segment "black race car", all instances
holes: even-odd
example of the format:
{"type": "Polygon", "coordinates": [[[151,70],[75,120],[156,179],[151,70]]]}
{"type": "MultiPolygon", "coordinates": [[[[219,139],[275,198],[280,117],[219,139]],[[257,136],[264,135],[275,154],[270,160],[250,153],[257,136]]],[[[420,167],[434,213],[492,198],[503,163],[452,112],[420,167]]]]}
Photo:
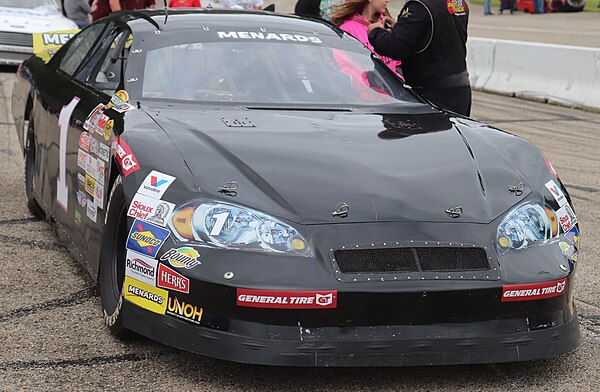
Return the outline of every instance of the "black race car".
{"type": "Polygon", "coordinates": [[[563,354],[579,346],[580,335],[572,291],[579,241],[577,220],[568,193],[549,162],[537,148],[523,139],[435,107],[416,96],[400,79],[356,40],[323,21],[263,12],[202,10],[130,12],[119,13],[94,23],[70,40],[47,63],[33,56],[18,69],[12,108],[25,159],[26,195],[31,211],[55,223],[67,246],[99,283],[105,322],[117,337],[132,331],[181,349],[235,361],[273,365],[352,366],[474,363],[527,360],[563,354]]]}

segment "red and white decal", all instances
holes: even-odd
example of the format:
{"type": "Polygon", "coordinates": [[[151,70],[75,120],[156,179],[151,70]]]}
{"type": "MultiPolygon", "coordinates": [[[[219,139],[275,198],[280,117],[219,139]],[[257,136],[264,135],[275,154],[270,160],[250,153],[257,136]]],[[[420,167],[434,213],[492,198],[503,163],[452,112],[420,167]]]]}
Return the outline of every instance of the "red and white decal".
{"type": "Polygon", "coordinates": [[[119,137],[116,145],[115,152],[115,157],[122,170],[125,177],[134,172],[140,169],[140,167],[135,156],[129,147],[126,142],[119,137]]]}
{"type": "Polygon", "coordinates": [[[503,285],[502,302],[528,301],[549,298],[559,296],[565,293],[567,278],[564,279],[548,282],[514,285],[503,285]]]}
{"type": "Polygon", "coordinates": [[[261,308],[301,309],[312,309],[337,308],[337,290],[321,291],[286,291],[256,290],[237,288],[237,306],[261,308]]]}
{"type": "Polygon", "coordinates": [[[568,203],[563,205],[560,209],[556,211],[556,215],[560,224],[566,234],[577,222],[577,218],[574,212],[568,203]]]}
{"type": "Polygon", "coordinates": [[[189,279],[185,277],[176,271],[162,264],[159,264],[158,271],[157,286],[163,288],[177,291],[189,294],[189,279]]]}
{"type": "Polygon", "coordinates": [[[85,150],[85,151],[89,151],[90,145],[90,140],[91,138],[88,132],[82,132],[79,142],[79,147],[85,150]]]}

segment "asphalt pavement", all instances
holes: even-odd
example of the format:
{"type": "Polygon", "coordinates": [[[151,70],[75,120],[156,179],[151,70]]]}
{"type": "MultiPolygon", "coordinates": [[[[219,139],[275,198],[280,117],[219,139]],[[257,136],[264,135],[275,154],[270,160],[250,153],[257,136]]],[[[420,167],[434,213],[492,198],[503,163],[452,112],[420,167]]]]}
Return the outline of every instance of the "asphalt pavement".
{"type": "Polygon", "coordinates": [[[112,337],[102,323],[100,302],[95,284],[63,247],[47,223],[33,219],[25,205],[23,160],[19,148],[9,107],[14,73],[0,73],[0,252],[3,256],[0,278],[0,391],[43,390],[129,390],[142,389],[160,391],[188,390],[211,391],[272,391],[469,390],[588,391],[597,390],[600,372],[598,353],[600,349],[600,264],[600,165],[598,159],[600,148],[600,114],[482,93],[475,92],[472,117],[527,138],[540,147],[549,157],[571,194],[581,227],[582,250],[579,256],[575,295],[583,337],[581,346],[576,352],[556,358],[529,362],[489,365],[400,368],[325,369],[268,367],[230,363],[176,350],[140,337],[125,343],[112,337]]]}

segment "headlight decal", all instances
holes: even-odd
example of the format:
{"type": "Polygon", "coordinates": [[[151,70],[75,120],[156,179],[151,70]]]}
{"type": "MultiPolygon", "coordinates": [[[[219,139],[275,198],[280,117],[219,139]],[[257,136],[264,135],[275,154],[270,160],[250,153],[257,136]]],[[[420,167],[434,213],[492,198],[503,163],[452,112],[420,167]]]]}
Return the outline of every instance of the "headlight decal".
{"type": "Polygon", "coordinates": [[[178,239],[183,242],[193,242],[203,246],[226,249],[231,249],[285,254],[312,257],[312,252],[305,239],[296,229],[276,218],[249,208],[225,202],[211,201],[197,201],[182,206],[175,211],[171,218],[169,225],[178,239]]]}

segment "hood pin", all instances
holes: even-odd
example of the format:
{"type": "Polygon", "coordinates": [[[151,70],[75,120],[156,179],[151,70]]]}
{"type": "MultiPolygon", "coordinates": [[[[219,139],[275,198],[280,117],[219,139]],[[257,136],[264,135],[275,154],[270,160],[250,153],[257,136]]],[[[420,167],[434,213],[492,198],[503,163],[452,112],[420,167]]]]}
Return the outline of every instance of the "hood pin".
{"type": "Polygon", "coordinates": [[[337,216],[341,218],[346,218],[349,214],[349,206],[348,204],[344,202],[339,202],[341,203],[338,203],[335,210],[331,213],[333,218],[337,216]]]}
{"type": "Polygon", "coordinates": [[[221,193],[225,194],[225,195],[234,197],[237,195],[238,183],[235,181],[231,181],[220,187],[218,188],[218,192],[221,193]]]}
{"type": "Polygon", "coordinates": [[[463,210],[462,206],[454,206],[445,210],[446,214],[452,218],[459,218],[463,212],[463,210]]]}

